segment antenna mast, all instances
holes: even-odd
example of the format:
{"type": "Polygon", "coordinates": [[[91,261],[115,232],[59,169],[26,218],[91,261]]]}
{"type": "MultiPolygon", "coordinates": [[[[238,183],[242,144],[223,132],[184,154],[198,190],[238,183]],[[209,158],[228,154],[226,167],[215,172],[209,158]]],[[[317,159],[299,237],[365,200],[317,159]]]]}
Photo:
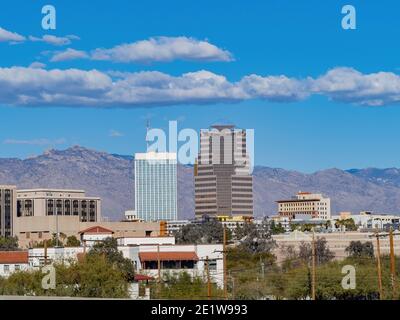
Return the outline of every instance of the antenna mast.
{"type": "Polygon", "coordinates": [[[150,130],[150,121],[149,117],[146,121],[146,152],[148,152],[149,147],[149,143],[147,139],[148,133],[150,130]]]}

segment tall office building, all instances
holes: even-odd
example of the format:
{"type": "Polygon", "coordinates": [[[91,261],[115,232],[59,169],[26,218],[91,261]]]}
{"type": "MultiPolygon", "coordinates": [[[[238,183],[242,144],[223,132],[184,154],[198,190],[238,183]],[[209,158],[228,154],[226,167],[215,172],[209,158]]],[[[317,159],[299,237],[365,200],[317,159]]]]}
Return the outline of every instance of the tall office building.
{"type": "Polygon", "coordinates": [[[238,129],[231,125],[219,125],[213,126],[209,129],[202,129],[200,133],[200,150],[197,163],[195,165],[195,212],[197,219],[205,215],[213,217],[220,216],[253,216],[253,182],[250,170],[250,159],[246,147],[246,130],[242,129],[238,129]]]}
{"type": "Polygon", "coordinates": [[[135,208],[138,219],[146,221],[177,220],[177,160],[176,153],[165,153],[150,152],[146,153],[135,153],[135,208]]]}
{"type": "Polygon", "coordinates": [[[13,220],[15,219],[16,215],[17,202],[16,197],[16,186],[12,186],[0,185],[0,236],[7,237],[13,236],[13,220]]]}

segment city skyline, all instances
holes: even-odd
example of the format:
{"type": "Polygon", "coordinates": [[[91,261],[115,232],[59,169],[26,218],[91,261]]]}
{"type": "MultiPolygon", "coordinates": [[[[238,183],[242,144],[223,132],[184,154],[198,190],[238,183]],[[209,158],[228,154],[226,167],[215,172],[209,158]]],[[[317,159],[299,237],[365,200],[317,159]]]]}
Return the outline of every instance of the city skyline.
{"type": "Polygon", "coordinates": [[[40,25],[43,0],[32,3],[17,1],[0,11],[0,48],[1,52],[0,81],[3,85],[0,98],[1,127],[0,136],[0,157],[27,157],[40,154],[49,148],[62,149],[77,145],[118,154],[131,155],[136,151],[145,149],[146,122],[149,118],[152,127],[167,130],[169,120],[177,120],[180,129],[189,128],[197,131],[214,123],[234,123],[239,127],[255,130],[255,164],[308,172],[329,168],[399,167],[400,152],[396,146],[400,136],[397,123],[400,111],[397,105],[398,63],[396,57],[400,47],[392,38],[396,37],[398,5],[386,0],[378,4],[352,1],[357,11],[357,30],[342,30],[342,3],[324,4],[314,0],[304,4],[276,1],[229,5],[230,14],[226,14],[227,2],[194,4],[188,8],[182,0],[169,3],[157,2],[158,10],[154,11],[151,4],[116,1],[111,11],[105,1],[98,1],[95,15],[90,15],[92,8],[89,3],[71,4],[61,1],[53,1],[58,17],[56,30],[43,30],[40,25]],[[372,18],[385,8],[385,18],[378,22],[372,18]],[[120,92],[109,91],[110,81],[120,92]],[[54,81],[55,88],[48,87],[54,81]],[[18,72],[18,77],[9,76],[18,72]]]}

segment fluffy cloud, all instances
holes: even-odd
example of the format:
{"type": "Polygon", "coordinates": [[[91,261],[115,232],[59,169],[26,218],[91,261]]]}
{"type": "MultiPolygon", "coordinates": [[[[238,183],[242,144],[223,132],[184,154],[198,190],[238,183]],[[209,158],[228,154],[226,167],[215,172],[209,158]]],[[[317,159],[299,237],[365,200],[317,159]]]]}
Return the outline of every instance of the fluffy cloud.
{"type": "Polygon", "coordinates": [[[112,86],[112,80],[106,75],[96,70],[86,71],[76,69],[60,70],[56,69],[52,70],[39,69],[35,68],[12,67],[10,68],[0,68],[0,103],[16,105],[35,105],[39,104],[46,105],[89,105],[96,104],[102,99],[102,95],[110,90],[112,86]]]}
{"type": "Polygon", "coordinates": [[[35,68],[42,69],[46,67],[46,64],[39,62],[36,61],[32,63],[29,66],[29,68],[35,68]]]}
{"type": "Polygon", "coordinates": [[[182,37],[158,37],[132,43],[119,45],[109,49],[99,48],[93,51],[91,55],[93,60],[107,60],[115,62],[143,62],[141,63],[179,60],[202,61],[232,61],[232,56],[230,52],[223,50],[212,44],[206,41],[200,41],[192,38],[182,37]]]}
{"type": "Polygon", "coordinates": [[[313,81],[310,90],[313,93],[323,94],[337,101],[354,103],[371,106],[379,106],[396,103],[400,102],[400,77],[394,73],[388,72],[381,72],[369,74],[364,74],[352,68],[336,68],[329,71],[324,75],[313,81]]]}
{"type": "MultiPolygon", "coordinates": [[[[51,35],[44,35],[41,37],[29,36],[28,39],[33,42],[42,42],[53,45],[58,46],[62,46],[71,44],[72,40],[79,40],[80,38],[75,35],[69,35],[62,37],[51,35]]],[[[26,37],[14,32],[9,31],[1,27],[0,28],[0,42],[7,42],[16,43],[26,41],[26,37]]]]}
{"type": "Polygon", "coordinates": [[[0,27],[0,42],[20,42],[25,41],[25,37],[16,33],[9,31],[0,27]]]}
{"type": "Polygon", "coordinates": [[[50,60],[51,62],[55,62],[62,61],[78,59],[87,58],[88,56],[86,53],[86,52],[69,48],[64,51],[60,51],[55,53],[54,54],[50,60]]]}
{"type": "Polygon", "coordinates": [[[32,36],[29,36],[29,40],[33,41],[34,42],[45,42],[45,43],[57,46],[62,46],[71,44],[72,40],[79,40],[79,37],[78,37],[74,35],[68,35],[64,37],[59,37],[52,35],[44,35],[40,38],[32,36]]]}
{"type": "Polygon", "coordinates": [[[237,102],[245,100],[256,99],[279,102],[289,102],[303,100],[312,95],[323,95],[333,100],[371,106],[378,106],[400,102],[400,77],[394,73],[386,72],[363,74],[351,68],[336,68],[317,78],[295,79],[283,75],[277,76],[268,76],[252,75],[246,76],[236,82],[231,82],[225,77],[205,70],[174,76],[159,72],[103,72],[96,70],[87,70],[71,69],[63,70],[57,69],[47,70],[39,68],[10,67],[12,68],[0,68],[0,104],[33,106],[40,105],[46,106],[131,107],[155,106],[185,104],[205,104],[223,102],[237,102]]]}
{"type": "MultiPolygon", "coordinates": [[[[60,52],[55,52],[51,60],[52,62],[79,59],[86,59],[127,63],[138,63],[167,62],[177,60],[200,61],[229,61],[233,60],[232,54],[215,46],[206,41],[200,41],[192,38],[182,37],[158,37],[127,44],[119,45],[109,49],[102,48],[98,48],[89,52],[81,51],[70,49],[60,52]]],[[[30,37],[34,41],[43,41],[40,39],[30,37]]]]}

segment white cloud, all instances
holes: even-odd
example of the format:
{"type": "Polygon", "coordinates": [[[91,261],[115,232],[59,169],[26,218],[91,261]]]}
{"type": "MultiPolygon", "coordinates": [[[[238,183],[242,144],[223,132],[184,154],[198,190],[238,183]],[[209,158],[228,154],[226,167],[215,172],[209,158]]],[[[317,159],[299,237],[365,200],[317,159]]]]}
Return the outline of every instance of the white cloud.
{"type": "Polygon", "coordinates": [[[363,74],[351,68],[336,68],[317,78],[310,77],[302,79],[291,78],[283,75],[273,76],[248,75],[236,82],[229,81],[226,77],[203,70],[174,76],[159,72],[103,72],[96,70],[69,69],[65,70],[55,69],[49,70],[38,68],[10,67],[12,68],[0,68],[0,104],[32,106],[113,107],[122,107],[126,108],[152,106],[174,105],[181,104],[196,105],[224,102],[237,102],[254,99],[278,102],[289,102],[303,100],[312,95],[324,95],[333,100],[364,105],[377,106],[389,104],[395,104],[400,102],[400,76],[390,72],[381,72],[369,74],[363,74]]]}
{"type": "Polygon", "coordinates": [[[79,37],[74,35],[68,35],[64,37],[59,37],[52,35],[44,35],[40,38],[32,36],[29,36],[29,40],[30,40],[34,42],[45,42],[45,43],[57,46],[62,46],[71,44],[72,40],[79,40],[79,37]]]}
{"type": "Polygon", "coordinates": [[[70,60],[87,58],[89,56],[83,51],[77,50],[69,48],[64,51],[60,51],[55,53],[54,54],[50,60],[52,62],[56,62],[70,60]]]}
{"type": "Polygon", "coordinates": [[[112,137],[123,137],[124,135],[124,134],[118,131],[112,129],[112,130],[109,131],[109,136],[112,137]]]}
{"type": "Polygon", "coordinates": [[[230,52],[223,50],[212,44],[206,41],[200,41],[192,38],[184,37],[157,37],[131,43],[119,45],[109,49],[99,48],[92,51],[91,58],[94,60],[107,60],[115,62],[140,62],[144,63],[153,62],[161,62],[177,60],[204,61],[231,61],[233,58],[230,52]]]}
{"type": "Polygon", "coordinates": [[[33,68],[42,69],[46,67],[46,64],[39,62],[35,61],[37,62],[32,62],[29,66],[29,68],[33,68]]]}
{"type": "Polygon", "coordinates": [[[23,36],[17,33],[9,31],[0,27],[0,42],[21,42],[26,40],[27,39],[23,36]]]}
{"type": "Polygon", "coordinates": [[[330,70],[324,75],[313,81],[312,85],[311,92],[316,93],[323,94],[329,97],[333,100],[371,106],[379,106],[396,103],[400,103],[400,79],[399,75],[389,72],[380,72],[368,74],[363,74],[355,69],[342,67],[330,70]]]}
{"type": "Polygon", "coordinates": [[[43,146],[56,145],[65,144],[66,140],[63,138],[53,140],[45,138],[40,138],[42,139],[21,140],[15,139],[7,139],[3,141],[3,144],[7,144],[24,145],[34,145],[43,146]]]}

